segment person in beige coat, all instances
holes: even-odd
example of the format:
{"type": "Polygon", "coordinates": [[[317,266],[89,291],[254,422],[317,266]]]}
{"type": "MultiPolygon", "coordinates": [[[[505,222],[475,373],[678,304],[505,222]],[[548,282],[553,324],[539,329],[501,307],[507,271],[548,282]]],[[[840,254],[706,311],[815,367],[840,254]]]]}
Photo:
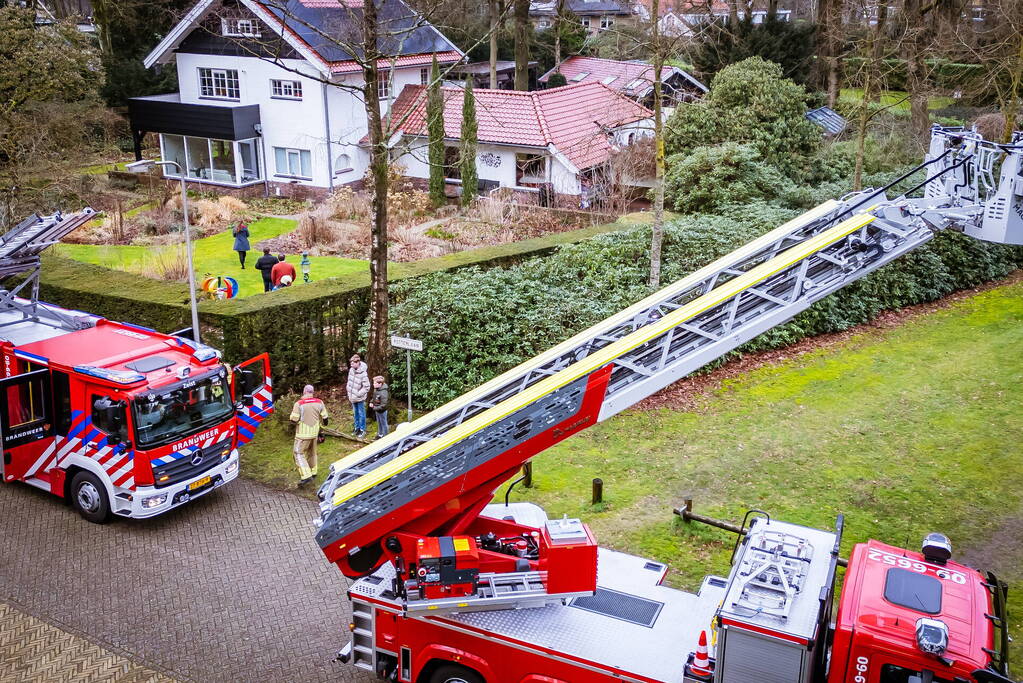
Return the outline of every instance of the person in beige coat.
{"type": "Polygon", "coordinates": [[[366,401],[371,387],[371,383],[368,374],[368,366],[362,360],[360,355],[356,353],[350,358],[346,392],[348,399],[353,407],[354,429],[354,436],[361,438],[366,435],[366,401]]]}

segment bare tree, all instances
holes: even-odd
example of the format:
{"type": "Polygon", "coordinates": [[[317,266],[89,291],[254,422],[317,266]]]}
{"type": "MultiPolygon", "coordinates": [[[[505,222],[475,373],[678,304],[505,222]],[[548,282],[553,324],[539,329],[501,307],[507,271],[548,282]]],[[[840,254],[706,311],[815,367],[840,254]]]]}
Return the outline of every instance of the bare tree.
{"type": "Polygon", "coordinates": [[[653,96],[655,163],[653,208],[654,216],[652,229],[649,284],[652,288],[659,286],[661,273],[661,253],[663,238],[664,188],[665,156],[664,127],[662,112],[662,72],[665,57],[660,32],[660,0],[652,0],[651,19],[651,40],[653,56],[653,96]]]}
{"type": "MultiPolygon", "coordinates": [[[[379,0],[339,5],[337,19],[326,24],[313,23],[295,11],[290,0],[260,0],[260,4],[269,9],[293,30],[299,29],[313,36],[321,45],[334,46],[349,57],[362,76],[361,82],[342,80],[321,73],[316,75],[295,65],[289,44],[275,33],[265,38],[249,36],[230,38],[243,54],[269,62],[282,69],[350,93],[363,102],[367,120],[367,140],[370,158],[367,179],[373,202],[370,259],[371,287],[367,357],[372,372],[381,372],[386,367],[389,350],[388,224],[389,154],[388,143],[393,131],[398,130],[405,121],[382,116],[380,92],[391,92],[381,85],[390,79],[406,41],[418,30],[430,26],[427,18],[431,8],[441,8],[444,0],[432,0],[417,3],[417,12],[403,4],[379,0]]],[[[231,18],[232,8],[213,16],[216,26],[223,19],[231,18]]],[[[440,73],[441,80],[455,67],[452,63],[440,73]]],[[[489,30],[472,47],[489,40],[489,30]]],[[[325,140],[329,152],[333,140],[325,140]]]]}
{"type": "Polygon", "coordinates": [[[498,32],[503,13],[501,9],[499,0],[488,0],[489,35],[489,64],[490,68],[489,73],[489,85],[491,89],[498,89],[497,70],[496,66],[498,54],[498,32]]]}
{"type": "Polygon", "coordinates": [[[530,0],[513,0],[514,6],[515,41],[514,40],[515,66],[514,89],[519,90],[528,90],[529,82],[529,45],[532,28],[529,18],[530,0]]]}
{"type": "Polygon", "coordinates": [[[985,14],[975,28],[971,25],[958,25],[956,32],[956,42],[970,56],[971,60],[983,65],[983,76],[975,82],[969,84],[970,89],[994,94],[1003,119],[1000,137],[1003,143],[1009,143],[1021,114],[1021,99],[1023,95],[1023,4],[1018,0],[989,0],[984,9],[985,14]]]}

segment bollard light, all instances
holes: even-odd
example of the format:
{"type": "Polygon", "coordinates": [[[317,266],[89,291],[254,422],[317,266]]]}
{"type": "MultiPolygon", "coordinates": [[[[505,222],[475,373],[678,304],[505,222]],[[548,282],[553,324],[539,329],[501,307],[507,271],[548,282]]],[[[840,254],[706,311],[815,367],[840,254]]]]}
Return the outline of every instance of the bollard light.
{"type": "Polygon", "coordinates": [[[302,256],[300,263],[301,271],[303,275],[303,279],[306,283],[310,282],[310,278],[311,262],[308,257],[308,253],[303,251],[302,256]]]}

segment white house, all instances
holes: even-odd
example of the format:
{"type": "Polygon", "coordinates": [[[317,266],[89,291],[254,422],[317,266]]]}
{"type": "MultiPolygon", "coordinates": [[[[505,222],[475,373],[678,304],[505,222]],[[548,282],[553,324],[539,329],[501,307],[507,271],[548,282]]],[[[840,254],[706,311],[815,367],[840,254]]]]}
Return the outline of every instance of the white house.
{"type": "MultiPolygon", "coordinates": [[[[173,161],[190,182],[234,188],[264,185],[266,192],[279,192],[284,185],[328,189],[363,179],[368,163],[368,152],[358,144],[368,131],[362,88],[365,82],[359,61],[363,0],[200,0],[145,59],[146,67],[175,62],[180,86],[178,93],[135,98],[128,103],[137,159],[141,157],[141,139],[147,133],[158,134],[162,160],[173,161]]],[[[382,0],[378,5],[381,50],[389,56],[378,61],[381,77],[377,94],[383,114],[406,85],[427,83],[433,56],[443,65],[461,61],[463,53],[401,0],[382,0]]],[[[179,178],[176,168],[164,166],[165,176],[179,178]]]]}
{"type": "MultiPolygon", "coordinates": [[[[526,192],[539,192],[546,186],[556,195],[579,196],[594,173],[598,173],[610,159],[615,150],[653,132],[652,111],[598,81],[536,91],[475,90],[478,131],[477,168],[481,188],[507,187],[526,192]]],[[[407,86],[392,106],[392,154],[410,177],[425,179],[429,177],[426,90],[425,86],[407,86]]],[[[457,163],[464,92],[461,87],[443,88],[447,180],[458,183],[457,163]]]]}

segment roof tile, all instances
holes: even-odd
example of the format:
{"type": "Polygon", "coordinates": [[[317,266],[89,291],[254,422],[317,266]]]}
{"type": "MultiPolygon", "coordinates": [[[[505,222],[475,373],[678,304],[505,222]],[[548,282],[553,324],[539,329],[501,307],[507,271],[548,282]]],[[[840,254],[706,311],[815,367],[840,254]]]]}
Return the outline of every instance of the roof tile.
{"type": "MultiPolygon", "coordinates": [[[[579,169],[589,168],[607,159],[612,148],[607,135],[608,130],[653,116],[650,110],[598,82],[590,82],[533,92],[483,89],[475,90],[479,141],[493,143],[538,147],[552,145],[579,169]]],[[[393,131],[418,136],[426,136],[426,86],[411,85],[405,87],[392,106],[390,118],[394,126],[393,131]]],[[[444,117],[446,138],[459,139],[462,114],[463,89],[456,88],[441,88],[445,100],[444,117]]]]}

